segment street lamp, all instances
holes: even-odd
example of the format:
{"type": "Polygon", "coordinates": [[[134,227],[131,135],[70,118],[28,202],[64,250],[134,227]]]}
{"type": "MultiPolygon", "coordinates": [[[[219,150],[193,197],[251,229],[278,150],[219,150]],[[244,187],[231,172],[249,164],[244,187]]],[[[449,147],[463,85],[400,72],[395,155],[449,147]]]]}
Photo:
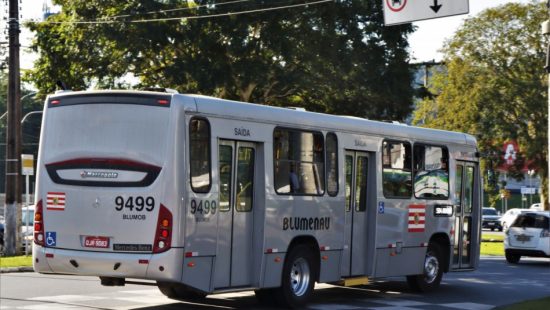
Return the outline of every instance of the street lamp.
{"type": "MultiPolygon", "coordinates": [[[[20,98],[20,102],[24,101],[22,100],[30,96],[33,96],[37,94],[37,92],[32,92],[28,94],[23,96],[20,98]]],[[[0,116],[0,120],[2,120],[8,113],[7,111],[5,112],[0,116]]]]}

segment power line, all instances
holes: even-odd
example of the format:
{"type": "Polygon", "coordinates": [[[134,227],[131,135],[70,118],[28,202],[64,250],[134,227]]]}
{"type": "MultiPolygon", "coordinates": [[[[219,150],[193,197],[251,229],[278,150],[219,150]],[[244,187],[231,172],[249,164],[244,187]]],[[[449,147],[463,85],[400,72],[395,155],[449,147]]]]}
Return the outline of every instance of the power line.
{"type": "MultiPolygon", "coordinates": [[[[246,2],[253,1],[251,0],[234,0],[236,1],[231,1],[220,3],[211,4],[199,5],[192,7],[178,8],[162,10],[146,12],[138,14],[137,15],[147,15],[172,12],[180,11],[184,11],[202,8],[207,7],[217,6],[221,6],[231,4],[246,2]]],[[[126,17],[133,17],[136,15],[131,15],[127,14],[128,15],[121,15],[105,17],[107,19],[114,19],[126,17]]]]}
{"type": "Polygon", "coordinates": [[[268,8],[250,10],[231,12],[217,14],[203,15],[181,17],[163,18],[148,19],[130,20],[125,21],[111,20],[102,20],[80,21],[47,21],[37,22],[37,24],[112,24],[135,23],[144,23],[164,21],[189,20],[212,18],[218,17],[233,16],[271,11],[294,8],[303,7],[307,7],[311,5],[315,5],[330,2],[334,2],[334,0],[321,0],[319,1],[315,1],[298,4],[281,6],[268,8]]]}

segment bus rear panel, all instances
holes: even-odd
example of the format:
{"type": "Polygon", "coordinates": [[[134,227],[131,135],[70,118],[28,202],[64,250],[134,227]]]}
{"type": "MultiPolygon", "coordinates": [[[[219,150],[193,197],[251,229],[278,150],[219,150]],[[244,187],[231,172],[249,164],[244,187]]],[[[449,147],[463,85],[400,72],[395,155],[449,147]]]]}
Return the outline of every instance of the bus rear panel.
{"type": "Polygon", "coordinates": [[[181,270],[176,263],[165,263],[174,260],[178,239],[174,238],[175,222],[179,214],[176,209],[178,200],[169,198],[174,196],[173,188],[166,186],[164,179],[173,179],[169,158],[174,152],[170,140],[174,134],[171,130],[170,96],[155,94],[135,96],[129,93],[87,94],[86,95],[70,94],[51,97],[47,100],[44,115],[38,164],[37,189],[37,222],[35,229],[34,267],[38,272],[104,276],[180,280],[181,270]]]}

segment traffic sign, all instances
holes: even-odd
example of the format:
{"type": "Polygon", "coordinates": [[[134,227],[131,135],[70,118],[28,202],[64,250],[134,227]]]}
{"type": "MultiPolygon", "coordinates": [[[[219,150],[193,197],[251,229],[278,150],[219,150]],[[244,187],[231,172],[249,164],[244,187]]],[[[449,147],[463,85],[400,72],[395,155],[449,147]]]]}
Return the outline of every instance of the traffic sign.
{"type": "Polygon", "coordinates": [[[416,21],[443,17],[464,14],[468,14],[469,10],[469,4],[468,0],[394,0],[383,0],[385,26],[412,22],[416,21]]]}
{"type": "Polygon", "coordinates": [[[537,188],[531,187],[521,187],[521,194],[525,195],[528,194],[532,195],[537,194],[537,188]]]}
{"type": "Polygon", "coordinates": [[[31,154],[23,154],[21,155],[22,161],[22,175],[34,175],[34,156],[31,154]]]}

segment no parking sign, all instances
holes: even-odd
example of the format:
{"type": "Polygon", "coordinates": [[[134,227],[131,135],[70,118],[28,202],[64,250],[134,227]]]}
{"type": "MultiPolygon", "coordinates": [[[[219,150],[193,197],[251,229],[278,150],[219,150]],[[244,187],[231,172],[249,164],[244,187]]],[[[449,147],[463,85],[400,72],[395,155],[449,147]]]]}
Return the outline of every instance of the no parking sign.
{"type": "Polygon", "coordinates": [[[463,14],[467,14],[469,11],[469,4],[468,0],[425,0],[421,1],[417,0],[383,0],[385,26],[405,23],[409,23],[415,21],[430,19],[463,14]]]}

